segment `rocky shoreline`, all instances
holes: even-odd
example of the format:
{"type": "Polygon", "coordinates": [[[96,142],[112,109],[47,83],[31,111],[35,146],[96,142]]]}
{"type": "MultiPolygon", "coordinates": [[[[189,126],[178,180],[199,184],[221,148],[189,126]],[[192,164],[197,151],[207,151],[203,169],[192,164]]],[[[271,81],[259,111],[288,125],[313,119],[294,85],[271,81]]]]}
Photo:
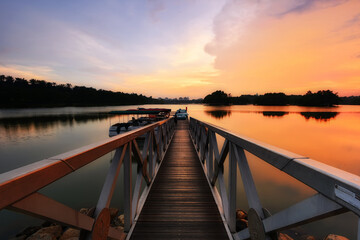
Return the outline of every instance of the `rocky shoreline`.
{"type": "MultiPolygon", "coordinates": [[[[25,229],[14,237],[13,240],[78,240],[80,237],[80,230],[73,228],[69,227],[65,227],[55,223],[48,222],[44,222],[41,226],[32,226],[25,229]]],[[[124,215],[122,214],[119,215],[119,210],[115,208],[110,208],[110,213],[111,221],[110,225],[120,231],[123,231],[124,227],[124,215]]],[[[80,208],[80,213],[90,216],[94,213],[95,208],[80,208]]]]}
{"type": "MultiPolygon", "coordinates": [[[[316,237],[303,232],[300,228],[295,228],[293,229],[276,232],[278,233],[274,236],[272,236],[273,239],[284,240],[349,240],[349,239],[343,236],[338,235],[334,234],[329,234],[326,236],[322,238],[316,238],[316,237]]],[[[248,227],[248,216],[246,212],[242,210],[238,209],[236,212],[236,230],[239,231],[244,229],[248,227]]]]}
{"type": "MultiPolygon", "coordinates": [[[[12,240],[78,240],[80,237],[80,230],[74,228],[66,227],[60,225],[55,223],[48,222],[44,222],[41,226],[32,226],[25,229],[20,233],[16,235],[16,237],[12,240]]],[[[341,236],[333,234],[329,234],[323,238],[317,238],[314,236],[304,233],[299,227],[294,229],[286,230],[276,233],[273,239],[284,240],[349,240],[348,238],[341,236]]],[[[119,210],[115,208],[110,208],[110,215],[111,221],[110,225],[120,231],[124,230],[124,214],[119,214],[119,210]]],[[[248,216],[246,212],[238,209],[236,212],[236,230],[239,231],[248,227],[248,216]]],[[[80,208],[80,213],[90,216],[94,213],[94,208],[80,208]]]]}

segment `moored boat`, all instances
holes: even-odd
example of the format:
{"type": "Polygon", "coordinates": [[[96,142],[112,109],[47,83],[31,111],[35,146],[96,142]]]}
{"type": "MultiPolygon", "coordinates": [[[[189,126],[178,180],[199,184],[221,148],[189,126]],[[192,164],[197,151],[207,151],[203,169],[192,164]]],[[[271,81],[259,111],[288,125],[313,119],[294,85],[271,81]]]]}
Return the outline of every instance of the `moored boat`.
{"type": "Polygon", "coordinates": [[[175,114],[175,118],[179,120],[184,120],[188,118],[187,108],[185,109],[178,109],[175,114]]]}
{"type": "Polygon", "coordinates": [[[111,137],[142,127],[155,122],[158,121],[168,118],[170,115],[171,109],[159,108],[140,108],[136,109],[130,109],[122,111],[113,111],[109,114],[131,115],[137,116],[142,115],[148,115],[145,117],[137,117],[139,118],[132,117],[132,119],[127,122],[117,123],[110,126],[109,131],[109,137],[111,137]]]}

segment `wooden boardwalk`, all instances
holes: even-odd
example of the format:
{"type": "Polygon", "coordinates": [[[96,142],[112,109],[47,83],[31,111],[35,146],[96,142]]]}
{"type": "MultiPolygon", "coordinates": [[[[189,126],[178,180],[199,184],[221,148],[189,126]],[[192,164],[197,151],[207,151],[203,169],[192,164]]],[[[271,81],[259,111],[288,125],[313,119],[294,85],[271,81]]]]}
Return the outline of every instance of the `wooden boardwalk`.
{"type": "Polygon", "coordinates": [[[136,240],[141,239],[229,239],[214,199],[188,132],[188,125],[187,121],[178,121],[174,137],[171,143],[140,215],[130,239],[136,240]]]}

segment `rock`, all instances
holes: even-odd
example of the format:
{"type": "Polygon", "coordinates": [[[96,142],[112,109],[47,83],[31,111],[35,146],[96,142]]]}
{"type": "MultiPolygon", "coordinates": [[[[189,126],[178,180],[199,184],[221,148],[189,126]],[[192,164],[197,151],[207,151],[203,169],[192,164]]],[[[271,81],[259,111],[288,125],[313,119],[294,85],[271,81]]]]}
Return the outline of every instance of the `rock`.
{"type": "Polygon", "coordinates": [[[348,238],[341,236],[333,234],[329,234],[324,240],[349,240],[348,238]]]}
{"type": "Polygon", "coordinates": [[[117,208],[110,208],[109,211],[110,212],[110,216],[111,220],[115,219],[116,218],[119,211],[117,208]]]}
{"type": "Polygon", "coordinates": [[[119,222],[119,223],[120,226],[124,226],[124,214],[121,215],[117,218],[119,222]]]}
{"type": "Polygon", "coordinates": [[[278,240],[293,240],[293,238],[292,238],[286,234],[282,233],[279,233],[278,238],[278,240]]]}
{"type": "Polygon", "coordinates": [[[25,229],[20,233],[15,236],[17,237],[21,237],[19,236],[25,235],[26,237],[30,236],[42,228],[39,226],[31,226],[29,227],[28,227],[25,229]]]}
{"type": "Polygon", "coordinates": [[[236,219],[238,220],[242,219],[246,219],[247,221],[247,213],[245,211],[237,209],[236,212],[236,219]]]}
{"type": "Polygon", "coordinates": [[[82,208],[78,211],[81,213],[86,215],[89,210],[89,208],[82,208]]]}
{"type": "Polygon", "coordinates": [[[27,238],[26,240],[56,240],[57,238],[53,235],[49,233],[34,233],[34,234],[27,238]]]}
{"type": "Polygon", "coordinates": [[[95,210],[95,208],[93,207],[91,208],[81,208],[79,212],[88,216],[92,216],[95,210]]]}
{"type": "Polygon", "coordinates": [[[64,232],[60,238],[60,240],[69,240],[74,238],[79,239],[80,235],[80,230],[72,228],[69,228],[65,231],[64,232]]]}
{"type": "Polygon", "coordinates": [[[62,227],[59,225],[53,225],[55,226],[46,227],[39,230],[30,236],[27,240],[55,240],[59,237],[61,236],[62,231],[62,227]]]}

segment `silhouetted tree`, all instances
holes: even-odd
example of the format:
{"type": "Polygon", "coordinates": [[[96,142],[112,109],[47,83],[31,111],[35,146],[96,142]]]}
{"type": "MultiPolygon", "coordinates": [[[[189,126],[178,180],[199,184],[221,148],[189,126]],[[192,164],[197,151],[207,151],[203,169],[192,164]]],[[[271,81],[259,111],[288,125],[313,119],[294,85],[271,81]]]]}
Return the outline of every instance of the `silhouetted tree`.
{"type": "Polygon", "coordinates": [[[333,106],[339,104],[340,99],[338,95],[329,90],[322,90],[315,93],[311,93],[313,92],[309,91],[302,97],[300,101],[300,105],[307,106],[333,106]]]}
{"type": "Polygon", "coordinates": [[[229,105],[230,103],[230,97],[224,92],[220,90],[218,90],[210,94],[205,97],[203,102],[207,104],[214,105],[229,105]]]}
{"type": "Polygon", "coordinates": [[[93,106],[116,105],[156,103],[156,99],[149,98],[141,94],[139,95],[134,93],[128,94],[128,93],[99,90],[90,87],[80,86],[73,86],[69,83],[65,84],[58,84],[41,80],[32,79],[28,81],[22,78],[18,78],[14,79],[14,77],[1,75],[0,78],[0,107],[44,107],[67,106],[93,106]]]}
{"type": "Polygon", "coordinates": [[[360,96],[350,96],[348,97],[340,97],[340,102],[341,104],[356,105],[360,105],[360,96]]]}
{"type": "Polygon", "coordinates": [[[286,105],[288,104],[288,100],[287,96],[283,93],[267,93],[263,95],[257,97],[255,101],[255,104],[260,105],[264,105],[281,106],[286,105]]]}
{"type": "Polygon", "coordinates": [[[335,93],[329,90],[321,90],[313,94],[310,90],[304,95],[287,95],[283,93],[266,93],[263,95],[242,95],[238,97],[231,97],[220,90],[206,96],[203,103],[214,104],[222,104],[220,99],[228,97],[230,104],[234,104],[241,105],[245,104],[266,105],[280,106],[287,105],[314,106],[333,106],[339,104],[349,104],[360,105],[360,96],[340,97],[335,93]]]}

